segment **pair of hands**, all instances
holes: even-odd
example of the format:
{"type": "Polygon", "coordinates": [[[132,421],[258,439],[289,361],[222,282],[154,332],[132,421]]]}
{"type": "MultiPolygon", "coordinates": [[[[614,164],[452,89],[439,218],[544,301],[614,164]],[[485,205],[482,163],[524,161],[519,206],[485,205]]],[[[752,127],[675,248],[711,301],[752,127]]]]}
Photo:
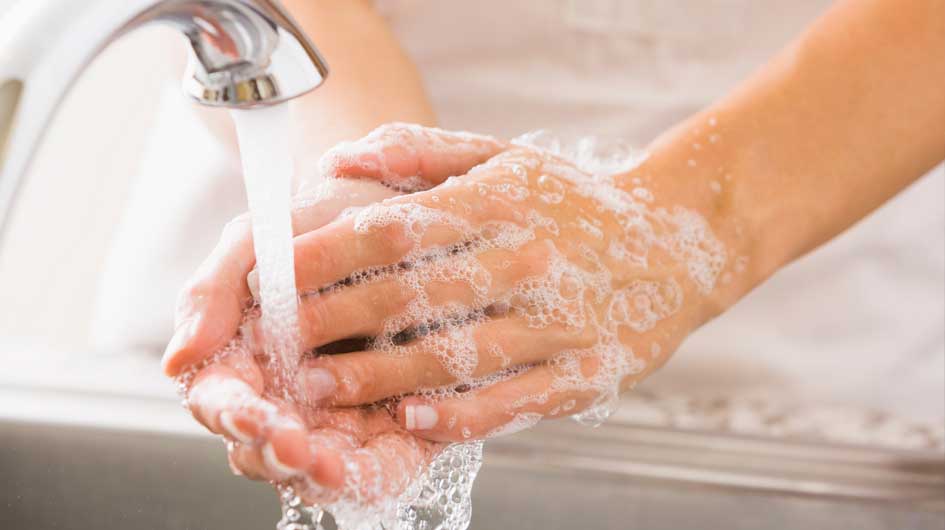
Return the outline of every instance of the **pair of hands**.
{"type": "Polygon", "coordinates": [[[162,361],[167,375],[185,375],[186,398],[197,421],[229,439],[231,466],[250,478],[291,482],[307,502],[330,502],[349,495],[367,501],[399,493],[444,444],[514,432],[545,419],[584,413],[594,419],[627,387],[651,373],[705,316],[699,305],[688,300],[710,291],[725,261],[725,251],[698,216],[682,209],[663,208],[642,186],[628,191],[546,152],[481,136],[397,124],[381,127],[363,139],[328,152],[322,160],[322,172],[333,180],[318,193],[301,193],[292,214],[302,348],[311,352],[297,369],[298,384],[308,404],[300,405],[277,398],[268,383],[253,318],[243,318],[253,305],[254,259],[249,218],[241,216],[226,227],[221,241],[180,298],[175,334],[162,361]],[[362,206],[362,211],[338,217],[346,209],[362,206]]]}

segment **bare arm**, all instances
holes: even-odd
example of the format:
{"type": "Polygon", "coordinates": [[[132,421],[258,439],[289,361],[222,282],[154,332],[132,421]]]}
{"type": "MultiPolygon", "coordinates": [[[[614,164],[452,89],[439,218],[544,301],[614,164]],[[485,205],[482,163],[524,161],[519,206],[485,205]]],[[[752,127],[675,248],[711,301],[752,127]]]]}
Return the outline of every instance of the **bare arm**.
{"type": "Polygon", "coordinates": [[[297,131],[295,135],[299,142],[297,152],[317,159],[320,154],[340,141],[358,139],[385,122],[402,121],[431,126],[436,122],[416,68],[401,48],[385,21],[367,0],[286,0],[286,6],[327,59],[331,72],[325,84],[313,92],[293,102],[297,131]]]}
{"type": "Polygon", "coordinates": [[[719,312],[784,265],[850,227],[945,158],[945,0],[845,0],[837,3],[797,40],[730,95],[663,135],[652,146],[650,160],[627,177],[654,175],[652,186],[657,197],[701,210],[739,254],[749,258],[748,273],[729,286],[717,290],[717,304],[710,312],[719,312]]]}

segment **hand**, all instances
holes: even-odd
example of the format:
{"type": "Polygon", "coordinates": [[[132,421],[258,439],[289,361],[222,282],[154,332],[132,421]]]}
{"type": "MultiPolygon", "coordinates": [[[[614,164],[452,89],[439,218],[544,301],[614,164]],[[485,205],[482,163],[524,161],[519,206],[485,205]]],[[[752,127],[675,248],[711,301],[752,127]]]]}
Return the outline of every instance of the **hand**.
{"type": "MultiPolygon", "coordinates": [[[[178,330],[167,349],[163,363],[168,375],[184,377],[188,403],[196,419],[213,431],[230,439],[230,457],[234,470],[255,479],[292,481],[306,502],[329,502],[345,495],[368,501],[399,492],[439,447],[402,431],[388,409],[379,407],[341,410],[305,409],[268,397],[264,374],[253,350],[255,319],[243,317],[252,304],[247,274],[254,265],[249,218],[243,215],[225,229],[221,241],[182,295],[177,314],[178,330]],[[378,474],[380,489],[363,489],[378,474]],[[237,336],[242,321],[243,333],[237,336]]],[[[501,143],[486,138],[407,126],[383,127],[358,142],[341,146],[325,159],[323,174],[351,178],[332,180],[327,187],[300,192],[292,215],[295,233],[315,230],[349,207],[373,203],[397,193],[371,180],[381,180],[396,188],[430,186],[455,173],[462,173],[504,147],[501,143]],[[366,176],[369,180],[351,180],[366,176]]]]}
{"type": "MultiPolygon", "coordinates": [[[[295,252],[304,348],[316,350],[345,339],[370,337],[370,346],[357,352],[308,358],[302,368],[311,399],[325,406],[355,406],[404,395],[396,415],[402,427],[432,441],[458,441],[512,432],[545,419],[581,413],[594,422],[603,418],[621,389],[636,383],[663,363],[680,341],[715,309],[705,302],[726,264],[726,249],[703,218],[688,209],[659,204],[644,188],[624,192],[609,179],[589,175],[560,158],[523,146],[502,152],[468,174],[428,190],[374,204],[357,215],[296,237],[295,252]]],[[[377,165],[369,153],[358,160],[365,174],[377,165]]]]}
{"type": "Polygon", "coordinates": [[[368,504],[398,495],[416,478],[418,472],[442,447],[418,438],[402,429],[394,420],[390,411],[383,407],[335,409],[315,409],[302,407],[266,396],[264,376],[248,342],[240,339],[228,346],[215,361],[198,372],[187,393],[187,401],[195,418],[213,432],[227,437],[230,463],[233,471],[255,480],[277,481],[291,484],[306,503],[329,504],[342,498],[368,504]]]}
{"type": "MultiPolygon", "coordinates": [[[[327,186],[302,188],[295,200],[292,214],[294,234],[304,234],[323,227],[348,208],[368,205],[396,195],[400,191],[425,188],[438,184],[452,175],[460,175],[504,149],[504,144],[487,137],[400,124],[381,127],[357,142],[341,144],[321,158],[322,175],[331,179],[327,186]]],[[[179,296],[175,317],[175,333],[166,349],[162,364],[166,374],[174,378],[221,349],[236,335],[245,311],[253,302],[247,277],[255,263],[249,214],[242,214],[224,228],[220,241],[179,296]]]]}

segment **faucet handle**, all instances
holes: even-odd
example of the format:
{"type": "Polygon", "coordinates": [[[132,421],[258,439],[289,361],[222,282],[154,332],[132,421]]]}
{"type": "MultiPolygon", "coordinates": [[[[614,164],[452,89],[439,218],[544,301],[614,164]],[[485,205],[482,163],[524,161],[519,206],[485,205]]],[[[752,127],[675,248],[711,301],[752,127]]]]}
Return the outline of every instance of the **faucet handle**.
{"type": "Polygon", "coordinates": [[[247,108],[276,104],[304,94],[319,86],[328,75],[328,66],[315,47],[298,25],[277,2],[270,0],[234,0],[230,2],[192,3],[192,9],[178,15],[186,18],[175,20],[191,43],[191,52],[183,88],[193,99],[204,105],[234,108],[247,108]]]}

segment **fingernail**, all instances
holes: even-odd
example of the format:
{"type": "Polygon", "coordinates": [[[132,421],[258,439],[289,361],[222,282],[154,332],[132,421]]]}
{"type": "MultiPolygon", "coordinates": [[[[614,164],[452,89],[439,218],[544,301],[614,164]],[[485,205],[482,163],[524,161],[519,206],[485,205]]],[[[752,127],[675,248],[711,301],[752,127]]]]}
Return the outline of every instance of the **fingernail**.
{"type": "Polygon", "coordinates": [[[337,385],[335,378],[332,373],[327,370],[320,368],[313,368],[304,371],[302,375],[303,380],[302,384],[309,399],[313,401],[319,401],[328,397],[333,394],[336,389],[337,385]]]}
{"type": "Polygon", "coordinates": [[[254,442],[254,438],[249,434],[239,428],[234,421],[232,411],[224,411],[220,413],[219,420],[222,428],[234,439],[245,444],[250,444],[254,442]]]}
{"type": "Polygon", "coordinates": [[[287,478],[299,474],[300,470],[286,464],[279,459],[272,444],[270,443],[266,443],[262,450],[264,461],[268,468],[287,478]]]}
{"type": "Polygon", "coordinates": [[[199,315],[184,321],[177,329],[168,344],[163,355],[161,363],[163,371],[171,375],[177,375],[168,373],[168,367],[171,361],[195,335],[201,319],[199,315]]]}
{"type": "Polygon", "coordinates": [[[407,405],[405,409],[405,422],[407,430],[428,430],[434,428],[438,421],[438,415],[435,409],[426,405],[407,405]]]}
{"type": "Polygon", "coordinates": [[[259,282],[258,273],[255,268],[249,272],[247,276],[247,284],[253,298],[258,301],[259,299],[259,282]]]}

